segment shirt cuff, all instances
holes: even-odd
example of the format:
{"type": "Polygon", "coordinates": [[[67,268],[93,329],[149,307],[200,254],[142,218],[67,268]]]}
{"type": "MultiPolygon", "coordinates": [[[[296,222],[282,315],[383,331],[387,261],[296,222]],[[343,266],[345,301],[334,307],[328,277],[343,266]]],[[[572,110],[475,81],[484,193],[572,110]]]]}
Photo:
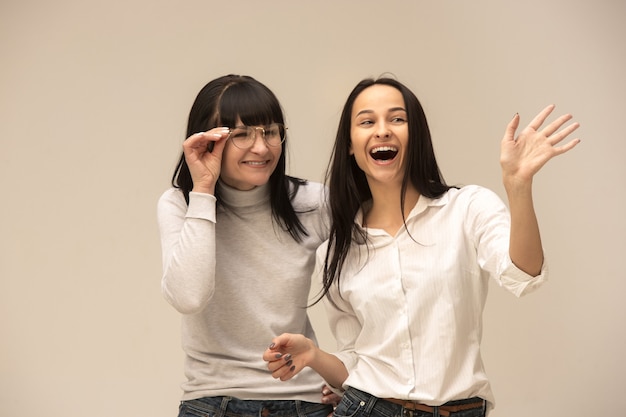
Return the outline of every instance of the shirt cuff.
{"type": "Polygon", "coordinates": [[[213,195],[204,193],[190,192],[189,195],[189,204],[185,218],[195,218],[207,220],[216,223],[216,199],[213,195]]]}
{"type": "Polygon", "coordinates": [[[539,275],[535,276],[530,275],[515,266],[508,256],[506,260],[503,271],[498,281],[500,285],[510,291],[517,297],[530,293],[540,287],[548,278],[548,267],[544,257],[544,261],[539,275]]]}

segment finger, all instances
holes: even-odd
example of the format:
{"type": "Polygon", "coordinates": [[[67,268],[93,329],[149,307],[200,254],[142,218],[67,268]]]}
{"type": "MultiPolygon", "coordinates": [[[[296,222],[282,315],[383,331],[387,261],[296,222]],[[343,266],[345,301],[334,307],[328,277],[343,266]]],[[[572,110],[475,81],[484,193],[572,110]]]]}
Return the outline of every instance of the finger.
{"type": "Polygon", "coordinates": [[[561,146],[557,147],[554,148],[556,152],[557,156],[558,155],[562,154],[570,150],[580,143],[581,141],[580,139],[576,138],[565,144],[561,146]]]}
{"type": "Polygon", "coordinates": [[[228,136],[227,136],[215,142],[214,143],[213,148],[211,152],[215,157],[221,158],[222,155],[227,142],[228,136]]]}
{"type": "Polygon", "coordinates": [[[541,131],[541,133],[547,137],[551,136],[553,134],[567,122],[572,119],[572,115],[570,114],[566,114],[561,116],[552,122],[541,131]]]}
{"type": "Polygon", "coordinates": [[[555,107],[555,105],[551,104],[543,109],[529,124],[528,126],[537,131],[545,121],[547,117],[551,114],[555,107]]]}
{"type": "Polygon", "coordinates": [[[280,379],[282,380],[280,381],[285,381],[291,379],[297,373],[296,370],[296,366],[292,364],[291,366],[285,366],[285,371],[283,375],[280,379]]]}
{"type": "Polygon", "coordinates": [[[503,138],[503,141],[513,141],[515,137],[515,133],[519,125],[519,114],[516,113],[511,121],[507,124],[503,138]]]}
{"type": "Polygon", "coordinates": [[[280,352],[272,351],[268,349],[263,354],[263,360],[267,362],[274,362],[279,361],[282,357],[283,356],[280,352]]]}
{"type": "MultiPolygon", "coordinates": [[[[268,370],[273,373],[286,366],[286,363],[283,361],[270,361],[267,366],[268,370]]],[[[288,365],[291,366],[291,365],[292,364],[288,365]]]]}
{"type": "Polygon", "coordinates": [[[276,379],[280,379],[281,381],[285,381],[291,379],[295,374],[295,369],[296,369],[295,365],[291,364],[290,366],[286,366],[286,364],[277,369],[272,372],[272,376],[276,379]]]}
{"type": "Polygon", "coordinates": [[[209,148],[210,144],[215,143],[215,141],[219,140],[221,136],[217,136],[214,134],[209,134],[205,132],[201,132],[193,135],[188,138],[183,144],[183,150],[186,156],[190,156],[194,154],[197,155],[201,155],[207,152],[209,148]]]}
{"type": "Polygon", "coordinates": [[[567,126],[560,131],[556,133],[549,137],[549,140],[552,145],[554,145],[560,142],[580,127],[580,123],[574,123],[572,124],[567,126]]]}

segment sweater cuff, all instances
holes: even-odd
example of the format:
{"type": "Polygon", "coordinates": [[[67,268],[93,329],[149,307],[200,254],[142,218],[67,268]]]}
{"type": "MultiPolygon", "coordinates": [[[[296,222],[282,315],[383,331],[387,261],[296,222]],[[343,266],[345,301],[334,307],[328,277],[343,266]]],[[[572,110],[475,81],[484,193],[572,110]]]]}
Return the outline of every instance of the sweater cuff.
{"type": "Polygon", "coordinates": [[[189,195],[189,204],[185,218],[195,218],[207,220],[216,223],[216,199],[213,195],[204,193],[190,192],[189,195]]]}

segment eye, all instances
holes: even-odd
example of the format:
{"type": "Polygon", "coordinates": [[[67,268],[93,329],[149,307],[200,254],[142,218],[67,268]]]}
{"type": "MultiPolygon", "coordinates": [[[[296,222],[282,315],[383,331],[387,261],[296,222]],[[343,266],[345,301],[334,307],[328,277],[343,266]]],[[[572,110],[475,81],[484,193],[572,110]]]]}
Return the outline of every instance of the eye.
{"type": "Polygon", "coordinates": [[[406,123],[406,119],[404,117],[400,116],[396,116],[391,119],[391,121],[392,123],[397,124],[401,124],[406,123]]]}
{"type": "Polygon", "coordinates": [[[373,122],[374,121],[365,119],[358,122],[358,124],[362,126],[369,126],[373,124],[373,122]]]}
{"type": "Polygon", "coordinates": [[[265,129],[265,134],[271,136],[278,136],[279,134],[279,130],[278,126],[271,126],[265,129]]]}
{"type": "Polygon", "coordinates": [[[242,139],[246,137],[247,137],[247,130],[243,129],[236,129],[231,132],[231,137],[237,139],[242,139]]]}

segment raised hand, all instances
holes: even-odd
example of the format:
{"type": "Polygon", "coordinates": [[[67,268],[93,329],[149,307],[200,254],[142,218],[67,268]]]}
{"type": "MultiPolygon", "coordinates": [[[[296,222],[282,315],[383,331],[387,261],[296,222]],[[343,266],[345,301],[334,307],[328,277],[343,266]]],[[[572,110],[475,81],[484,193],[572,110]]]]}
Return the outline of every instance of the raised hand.
{"type": "Polygon", "coordinates": [[[546,126],[542,126],[555,107],[554,105],[549,105],[541,111],[517,137],[515,135],[521,119],[517,113],[507,127],[501,143],[501,151],[500,162],[505,185],[508,181],[527,183],[531,182],[534,175],[552,158],[562,154],[572,149],[581,141],[577,138],[572,140],[560,146],[556,146],[579,127],[579,123],[573,123],[565,126],[573,117],[569,114],[562,115],[546,126]]]}
{"type": "Polygon", "coordinates": [[[229,134],[229,129],[226,127],[218,127],[205,132],[196,133],[185,140],[183,144],[183,150],[185,157],[193,182],[193,191],[214,194],[215,185],[220,174],[221,170],[221,160],[225,144],[229,134]]]}

